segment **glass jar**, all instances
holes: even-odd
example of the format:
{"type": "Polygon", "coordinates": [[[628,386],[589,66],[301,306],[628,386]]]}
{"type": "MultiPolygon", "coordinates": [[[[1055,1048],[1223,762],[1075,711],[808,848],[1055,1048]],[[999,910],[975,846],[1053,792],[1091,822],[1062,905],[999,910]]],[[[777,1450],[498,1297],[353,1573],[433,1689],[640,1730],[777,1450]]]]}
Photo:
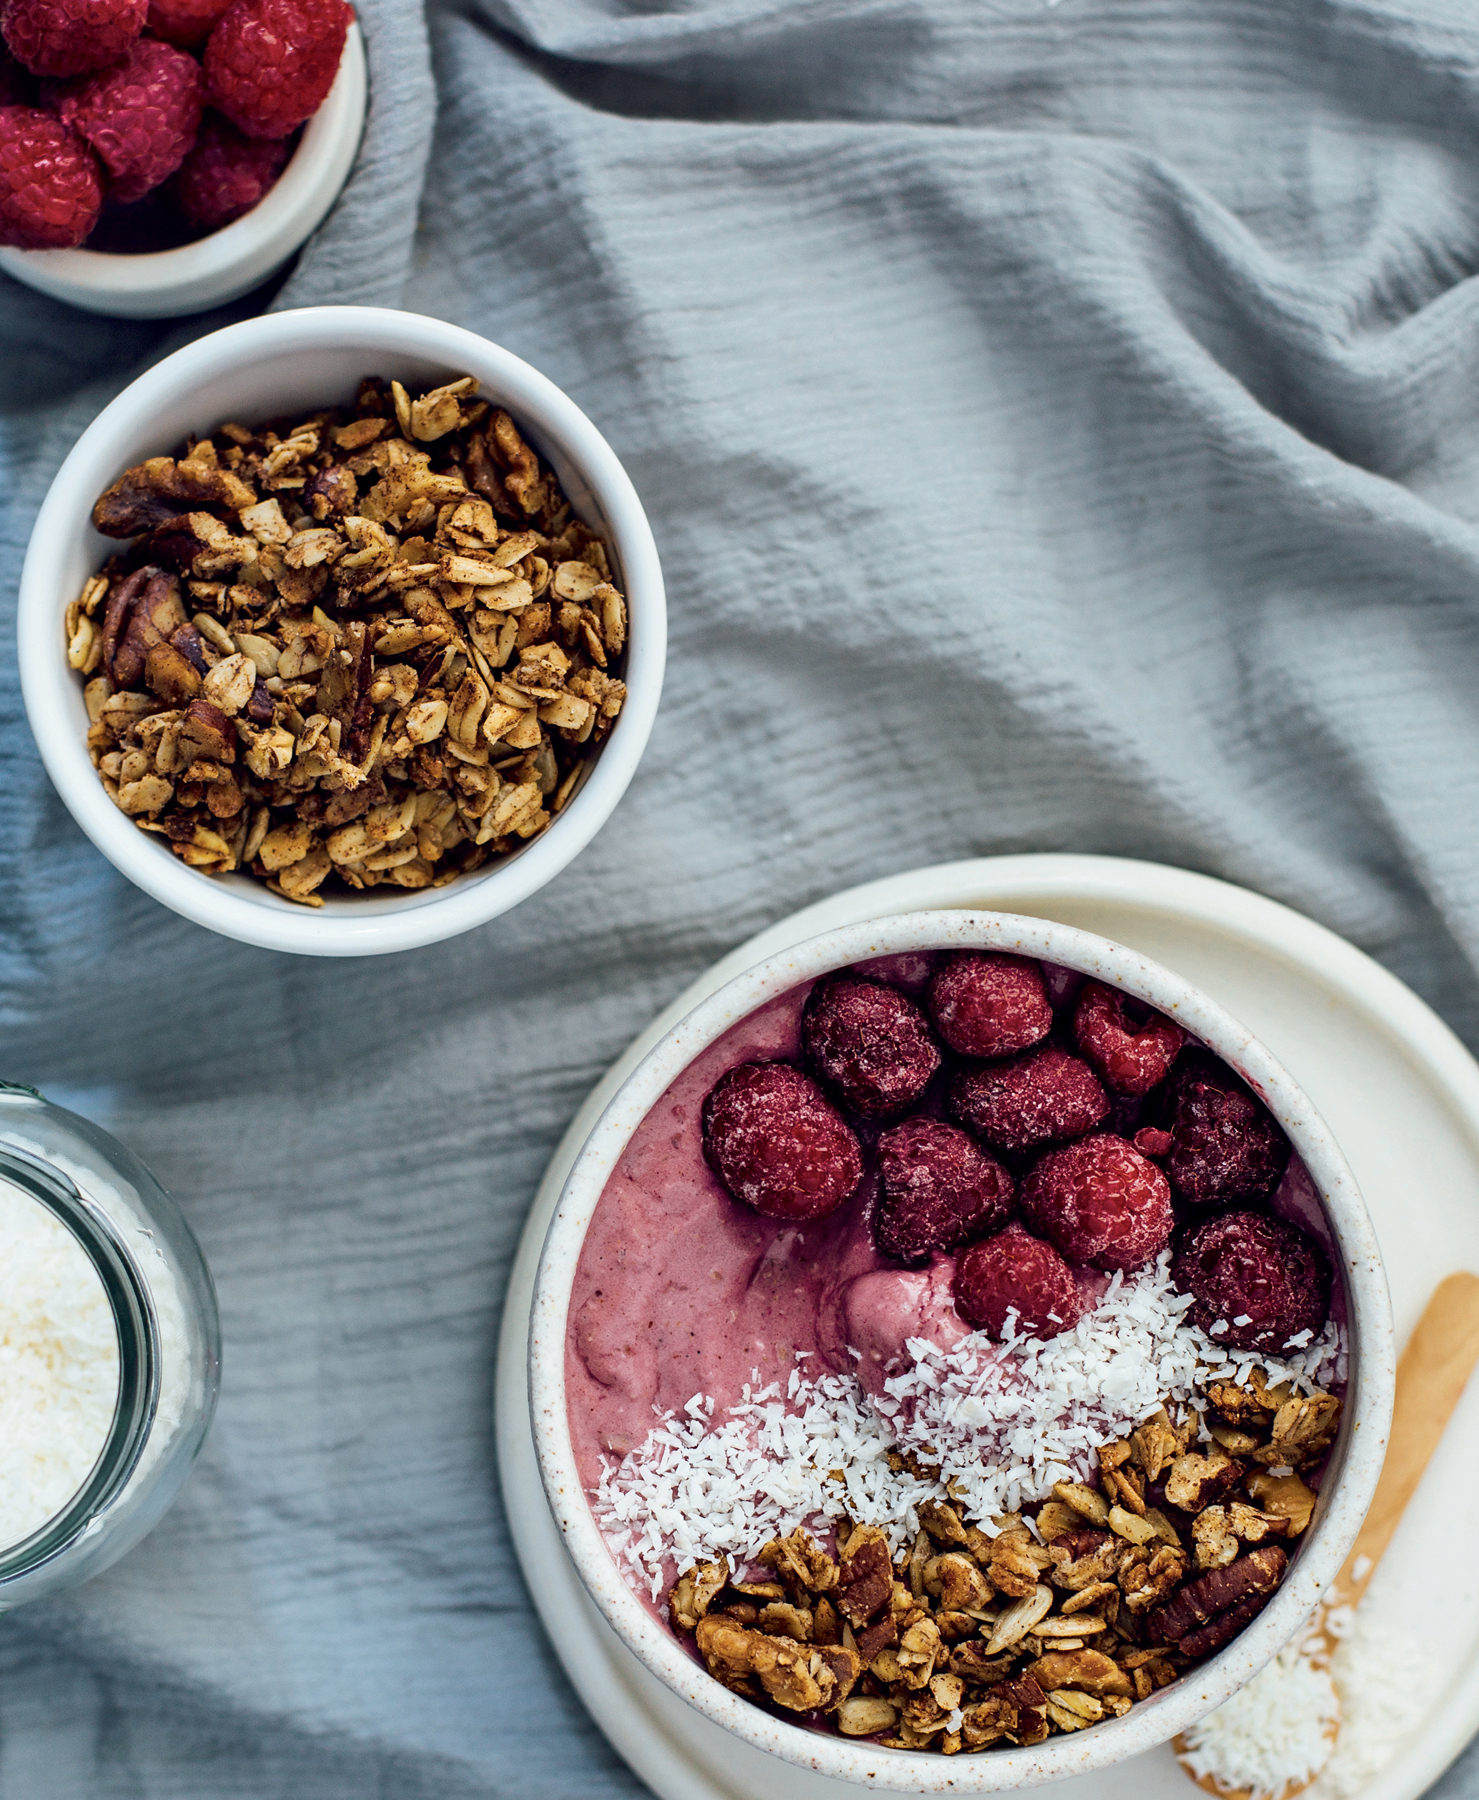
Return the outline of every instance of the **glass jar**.
{"type": "Polygon", "coordinates": [[[111,1428],[89,1472],[67,1502],[31,1534],[0,1549],[0,1610],[58,1592],[98,1574],[143,1538],[171,1506],[202,1445],[215,1407],[219,1383],[220,1331],[214,1287],[199,1245],[175,1202],[131,1152],[92,1123],[46,1101],[34,1090],[0,1082],[0,1179],[39,1203],[72,1232],[102,1283],[117,1332],[118,1378],[111,1428]]]}

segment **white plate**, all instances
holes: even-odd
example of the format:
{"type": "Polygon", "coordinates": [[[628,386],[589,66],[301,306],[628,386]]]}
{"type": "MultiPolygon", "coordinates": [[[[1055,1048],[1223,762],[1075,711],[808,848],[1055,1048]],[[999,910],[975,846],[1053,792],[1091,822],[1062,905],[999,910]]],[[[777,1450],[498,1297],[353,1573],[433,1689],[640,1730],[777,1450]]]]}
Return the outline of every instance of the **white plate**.
{"type": "MultiPolygon", "coordinates": [[[[918,870],[836,895],[773,926],[717,963],[640,1035],[586,1099],[545,1173],[514,1263],[501,1331],[496,1390],[497,1450],[512,1538],[538,1610],[569,1677],[611,1742],[662,1800],[846,1800],[858,1790],[766,1756],[708,1721],[658,1683],[616,1637],[584,1592],[542,1494],[529,1422],[526,1365],[529,1310],[536,1265],[551,1213],[578,1150],[615,1090],[668,1027],[740,969],[826,928],[888,913],[938,907],[996,908],[1052,919],[1101,934],[1154,956],[1222,1003],[1278,1056],[1324,1115],[1354,1169],[1384,1248],[1399,1342],[1404,1342],[1433,1288],[1451,1271],[1479,1269],[1479,1067],[1445,1025],[1403,984],[1348,943],[1302,916],[1244,889],[1164,866],[1101,857],[1045,855],[981,859],[918,870]]],[[[1433,1581],[1432,1543],[1468,1543],[1479,1506],[1479,1382],[1471,1383],[1363,1605],[1378,1623],[1387,1618],[1430,1647],[1450,1681],[1435,1683],[1431,1710],[1388,1771],[1367,1789],[1361,1800],[1416,1800],[1479,1731],[1479,1574],[1468,1556],[1443,1556],[1441,1581],[1433,1581]]],[[[1194,1793],[1167,1746],[1099,1773],[1055,1785],[1076,1800],[1190,1800],[1194,1793]]]]}

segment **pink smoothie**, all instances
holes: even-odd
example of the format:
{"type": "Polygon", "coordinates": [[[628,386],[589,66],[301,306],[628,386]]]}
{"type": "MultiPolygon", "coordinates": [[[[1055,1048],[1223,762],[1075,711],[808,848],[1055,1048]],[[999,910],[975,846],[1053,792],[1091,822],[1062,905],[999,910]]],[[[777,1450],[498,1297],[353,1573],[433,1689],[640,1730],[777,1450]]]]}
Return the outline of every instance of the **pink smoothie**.
{"type": "Polygon", "coordinates": [[[734,1203],[709,1168],[703,1152],[699,1117],[704,1096],[723,1072],[748,1059],[799,1057],[799,1020],[810,986],[802,986],[771,1002],[730,1029],[680,1075],[636,1130],[594,1213],[573,1283],[566,1366],[569,1419],[583,1483],[595,1486],[602,1464],[639,1445],[655,1421],[654,1409],[680,1411],[696,1393],[712,1397],[721,1417],[750,1381],[786,1383],[797,1350],[813,1353],[807,1371],[856,1369],[865,1386],[880,1392],[882,1373],[914,1335],[949,1346],[966,1332],[949,1299],[953,1259],[939,1256],[930,1270],[903,1270],[880,1259],[871,1238],[872,1177],[866,1177],[860,1196],[829,1218],[801,1227],[770,1219],[734,1203]]]}

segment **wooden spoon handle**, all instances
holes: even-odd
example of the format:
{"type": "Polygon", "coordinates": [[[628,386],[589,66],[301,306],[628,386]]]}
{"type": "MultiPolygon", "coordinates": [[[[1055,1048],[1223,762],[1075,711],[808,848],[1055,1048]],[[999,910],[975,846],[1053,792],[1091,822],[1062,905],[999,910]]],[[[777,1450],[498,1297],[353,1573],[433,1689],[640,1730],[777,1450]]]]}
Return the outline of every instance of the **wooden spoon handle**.
{"type": "Polygon", "coordinates": [[[1377,1490],[1363,1526],[1335,1584],[1342,1599],[1352,1603],[1359,1598],[1388,1545],[1479,1359],[1479,1276],[1459,1272],[1446,1278],[1435,1290],[1409,1340],[1398,1365],[1392,1432],[1377,1490]]]}

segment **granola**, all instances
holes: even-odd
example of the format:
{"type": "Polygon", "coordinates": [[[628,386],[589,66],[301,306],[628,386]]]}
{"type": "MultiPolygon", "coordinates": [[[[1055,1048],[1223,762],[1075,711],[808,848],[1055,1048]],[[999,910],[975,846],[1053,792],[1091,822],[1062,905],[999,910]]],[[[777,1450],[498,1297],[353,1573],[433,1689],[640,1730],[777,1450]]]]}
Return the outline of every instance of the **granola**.
{"type": "Polygon", "coordinates": [[[290,901],[321,907],[324,891],[439,887],[538,836],[566,806],[622,709],[627,610],[605,542],[577,518],[555,475],[526,444],[509,414],[478,397],[472,376],[420,393],[367,376],[351,405],[253,427],[227,422],[174,457],[155,457],[127,471],[97,501],[92,520],[103,534],[133,542],[104,565],[65,611],[68,662],[85,683],[89,753],[112,800],[188,865],[213,875],[244,870],[290,901]]]}
{"type": "Polygon", "coordinates": [[[766,1545],[759,1558],[773,1582],[742,1581],[725,1559],[683,1570],[668,1594],[669,1619],[715,1677],[737,1694],[896,1748],[954,1754],[1005,1744],[1029,1745],[1121,1715],[1223,1647],[1263,1609],[1288,1572],[1289,1544],[1309,1523],[1316,1496],[1296,1472],[1273,1478],[1261,1467],[1271,1447],[1333,1434],[1342,1402],[1321,1392],[1298,1404],[1286,1385],[1270,1388],[1257,1368],[1244,1385],[1224,1381],[1213,1387],[1212,1444],[1198,1443],[1199,1413],[1167,1404],[1131,1434],[1098,1450],[1098,1485],[1061,1481],[1035,1514],[1000,1515],[985,1530],[957,1506],[929,1500],[917,1508],[919,1530],[895,1557],[880,1528],[840,1521],[833,1555],[801,1528],[766,1545]],[[1215,1434],[1233,1421],[1249,1441],[1238,1458],[1223,1454],[1215,1434]]]}

